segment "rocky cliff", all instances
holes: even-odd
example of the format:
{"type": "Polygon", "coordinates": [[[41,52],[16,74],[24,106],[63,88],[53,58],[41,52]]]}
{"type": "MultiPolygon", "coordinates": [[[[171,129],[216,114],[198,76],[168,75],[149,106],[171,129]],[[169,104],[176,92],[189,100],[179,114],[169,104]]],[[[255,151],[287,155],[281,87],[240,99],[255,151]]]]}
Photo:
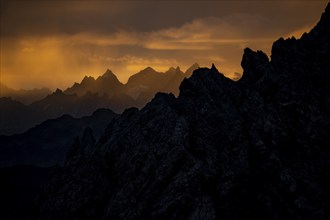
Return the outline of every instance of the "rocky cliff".
{"type": "Polygon", "coordinates": [[[330,59],[330,7],[329,4],[318,25],[300,39],[280,39],[273,44],[271,62],[263,52],[245,49],[242,61],[243,75],[239,81],[235,82],[227,78],[214,67],[197,69],[191,77],[181,82],[179,98],[169,94],[160,93],[140,111],[134,108],[127,110],[109,126],[102,137],[96,141],[90,129],[86,130],[81,138],[76,140],[67,157],[64,168],[56,174],[39,198],[34,218],[43,219],[242,219],[246,218],[265,219],[325,219],[329,217],[330,153],[330,94],[329,89],[330,59]]]}

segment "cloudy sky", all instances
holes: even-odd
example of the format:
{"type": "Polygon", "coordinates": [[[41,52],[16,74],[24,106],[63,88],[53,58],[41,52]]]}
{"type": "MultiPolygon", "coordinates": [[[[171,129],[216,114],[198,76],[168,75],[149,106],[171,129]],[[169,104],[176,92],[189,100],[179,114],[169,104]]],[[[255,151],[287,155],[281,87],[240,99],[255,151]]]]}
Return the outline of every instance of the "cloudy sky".
{"type": "Polygon", "coordinates": [[[154,67],[157,71],[164,71],[173,66],[179,66],[184,70],[195,62],[203,66],[209,66],[214,62],[219,70],[231,78],[235,72],[242,72],[240,65],[243,48],[248,47],[255,50],[262,50],[270,55],[272,42],[281,37],[299,36],[304,32],[310,30],[318,21],[328,1],[324,0],[314,1],[194,1],[187,0],[175,1],[160,0],[156,1],[79,1],[27,1],[1,1],[1,66],[1,82],[13,88],[30,88],[47,86],[53,89],[58,87],[63,89],[80,80],[86,75],[97,76],[110,69],[118,76],[119,80],[125,83],[129,76],[148,66],[154,67]]]}

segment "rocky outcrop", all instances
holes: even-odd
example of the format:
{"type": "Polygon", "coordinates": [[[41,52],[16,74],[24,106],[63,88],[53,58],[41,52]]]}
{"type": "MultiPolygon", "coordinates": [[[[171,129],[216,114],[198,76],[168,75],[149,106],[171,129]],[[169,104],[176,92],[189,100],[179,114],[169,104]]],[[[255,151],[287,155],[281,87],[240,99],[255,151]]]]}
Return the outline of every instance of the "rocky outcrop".
{"type": "Polygon", "coordinates": [[[329,4],[318,25],[314,29],[299,40],[294,39],[280,40],[274,43],[271,62],[262,51],[255,52],[249,49],[244,50],[242,65],[244,70],[242,78],[236,82],[229,79],[219,72],[214,65],[210,68],[200,68],[194,72],[192,76],[181,83],[179,97],[169,94],[160,93],[140,111],[134,108],[127,110],[109,125],[102,137],[96,143],[89,129],[72,147],[72,153],[68,155],[65,167],[51,181],[40,196],[34,217],[40,219],[242,219],[246,218],[263,219],[326,219],[329,214],[330,141],[329,92],[330,85],[328,80],[330,51],[329,38],[329,4]]]}

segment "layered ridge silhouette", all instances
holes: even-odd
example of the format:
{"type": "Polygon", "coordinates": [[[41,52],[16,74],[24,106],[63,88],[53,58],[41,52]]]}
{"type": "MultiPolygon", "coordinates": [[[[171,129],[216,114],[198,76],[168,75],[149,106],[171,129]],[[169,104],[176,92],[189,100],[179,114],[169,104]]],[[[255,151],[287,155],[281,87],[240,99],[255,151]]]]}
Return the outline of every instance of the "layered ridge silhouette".
{"type": "Polygon", "coordinates": [[[277,40],[273,45],[271,60],[261,51],[244,50],[242,65],[244,70],[242,78],[236,82],[228,79],[214,67],[196,69],[191,77],[180,84],[180,94],[177,98],[172,94],[158,93],[150,103],[140,110],[132,107],[111,122],[100,139],[95,139],[92,129],[86,129],[81,138],[76,140],[68,154],[63,168],[54,176],[40,196],[34,214],[36,219],[241,219],[245,218],[264,219],[325,219],[329,216],[330,138],[330,83],[329,79],[330,67],[330,3],[326,9],[319,22],[308,34],[304,34],[299,40],[294,38],[277,40]]]}
{"type": "Polygon", "coordinates": [[[29,90],[25,90],[21,89],[22,90],[16,90],[8,87],[2,83],[0,83],[0,97],[10,97],[15,100],[27,105],[32,103],[33,102],[41,99],[45,97],[51,93],[51,90],[47,88],[33,89],[29,90]]]}
{"type": "MultiPolygon", "coordinates": [[[[153,98],[157,92],[170,92],[178,96],[180,82],[186,77],[189,77],[194,69],[200,66],[195,62],[186,72],[182,72],[179,67],[175,68],[172,67],[164,73],[156,71],[149,67],[131,76],[126,84],[122,84],[112,72],[108,70],[101,76],[96,79],[92,77],[85,76],[81,82],[73,84],[73,86],[63,91],[59,89],[52,93],[44,97],[29,104],[23,104],[14,98],[18,96],[0,98],[0,114],[1,118],[0,135],[10,135],[24,132],[36,125],[48,119],[54,119],[68,113],[74,117],[81,117],[90,115],[96,110],[102,108],[108,108],[119,114],[128,107],[136,107],[140,108],[153,98]]],[[[13,93],[5,93],[0,96],[9,96],[13,93]]],[[[25,97],[29,97],[30,93],[25,93],[25,97]]]]}

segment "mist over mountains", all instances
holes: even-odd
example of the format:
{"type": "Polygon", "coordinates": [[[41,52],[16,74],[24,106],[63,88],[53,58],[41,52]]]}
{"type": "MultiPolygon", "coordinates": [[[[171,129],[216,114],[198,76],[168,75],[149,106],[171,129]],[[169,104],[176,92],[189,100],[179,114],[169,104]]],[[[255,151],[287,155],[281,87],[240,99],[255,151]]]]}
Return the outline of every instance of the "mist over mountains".
{"type": "Polygon", "coordinates": [[[40,195],[33,216],[37,219],[296,219],[328,219],[330,208],[329,190],[330,178],[330,45],[330,3],[326,9],[319,22],[308,34],[304,34],[300,39],[290,38],[285,40],[281,38],[273,44],[271,60],[261,51],[256,51],[246,48],[242,57],[243,76],[237,83],[225,77],[215,66],[197,69],[189,79],[184,79],[180,86],[180,93],[177,98],[173,94],[157,93],[153,100],[140,110],[133,108],[127,110],[109,124],[101,138],[95,139],[92,129],[86,129],[84,133],[72,146],[67,156],[64,167],[56,173],[40,195]]]}
{"type": "Polygon", "coordinates": [[[138,107],[127,108],[120,114],[104,109],[95,111],[91,116],[78,119],[68,115],[52,120],[48,120],[20,135],[0,136],[0,141],[5,144],[0,149],[0,166],[11,166],[0,169],[0,174],[4,179],[3,196],[0,202],[6,204],[7,199],[11,201],[3,215],[8,218],[51,219],[327,219],[330,214],[330,147],[330,5],[329,3],[319,22],[311,31],[300,38],[278,39],[273,45],[270,60],[265,53],[245,48],[242,60],[243,75],[237,82],[226,77],[213,65],[209,68],[190,68],[184,73],[178,68],[171,68],[165,73],[159,73],[151,68],[147,68],[132,76],[126,84],[121,84],[113,73],[109,70],[96,79],[89,77],[63,91],[59,90],[28,106],[8,98],[0,99],[5,103],[10,103],[5,112],[14,114],[18,109],[32,115],[19,118],[27,120],[37,112],[48,117],[67,111],[80,116],[105,103],[114,104],[116,100],[128,100],[112,107],[120,109],[131,104],[138,107]],[[38,167],[52,165],[58,161],[62,165],[52,169],[38,167]],[[24,201],[14,197],[21,189],[24,201]],[[22,164],[34,166],[12,166],[22,164]],[[31,194],[25,195],[28,190],[31,194]]]}
{"type": "MultiPolygon", "coordinates": [[[[14,99],[17,96],[0,98],[0,112],[1,120],[0,135],[10,135],[24,132],[28,129],[48,119],[53,119],[68,114],[74,117],[90,116],[96,110],[102,108],[107,108],[119,113],[130,107],[136,107],[140,108],[153,98],[157,92],[170,92],[178,96],[180,82],[186,77],[189,77],[194,69],[198,68],[199,64],[194,63],[184,74],[179,67],[175,68],[171,67],[166,73],[158,72],[149,67],[131,76],[126,84],[122,84],[112,72],[108,70],[101,76],[96,79],[92,77],[85,76],[81,82],[73,84],[73,86],[63,91],[59,89],[39,100],[26,105],[14,99]]],[[[22,91],[26,100],[32,92],[25,93],[22,91]]],[[[4,93],[5,96],[13,93],[4,93]]],[[[33,100],[31,95],[30,100],[33,100]]]]}
{"type": "MultiPolygon", "coordinates": [[[[77,137],[86,129],[92,129],[95,138],[99,138],[112,120],[120,116],[110,109],[120,112],[129,107],[141,107],[151,100],[158,91],[171,92],[178,95],[179,86],[184,77],[189,77],[194,69],[199,68],[198,64],[194,63],[184,74],[179,68],[171,68],[165,73],[158,72],[149,67],[132,76],[127,84],[120,83],[115,75],[109,70],[96,79],[86,76],[82,81],[63,91],[59,89],[52,93],[46,89],[40,96],[29,95],[38,90],[20,91],[21,96],[15,96],[13,92],[1,93],[1,96],[13,96],[0,98],[1,134],[8,134],[0,136],[0,174],[3,188],[0,192],[3,196],[0,200],[0,216],[10,218],[26,218],[32,207],[32,201],[41,190],[41,186],[47,182],[56,166],[63,166],[66,155],[77,137]],[[25,104],[19,101],[20,97],[34,102],[25,104]],[[19,213],[15,212],[17,208],[23,211],[19,213]],[[37,97],[41,97],[41,100],[33,100],[37,97]]],[[[1,85],[2,92],[6,86],[1,85]]],[[[8,88],[7,91],[15,91],[8,88]]]]}
{"type": "Polygon", "coordinates": [[[20,89],[22,90],[16,90],[8,87],[2,83],[0,83],[0,97],[10,97],[15,100],[27,105],[31,104],[33,102],[41,99],[45,97],[52,92],[51,91],[51,90],[47,88],[35,89],[30,90],[26,90],[20,89]]]}

